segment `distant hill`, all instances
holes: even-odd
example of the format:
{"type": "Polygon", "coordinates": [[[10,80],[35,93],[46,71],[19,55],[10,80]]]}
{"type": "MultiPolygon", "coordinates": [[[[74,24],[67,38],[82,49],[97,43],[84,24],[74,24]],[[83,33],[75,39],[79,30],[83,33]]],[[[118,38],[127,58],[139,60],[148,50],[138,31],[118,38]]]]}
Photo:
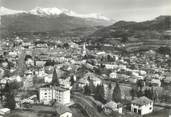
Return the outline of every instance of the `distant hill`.
{"type": "Polygon", "coordinates": [[[115,46],[113,47],[118,47],[119,49],[129,51],[131,52],[143,50],[156,49],[160,47],[166,47],[166,46],[171,48],[171,16],[160,16],[154,19],[154,20],[142,22],[131,22],[121,21],[117,22],[114,24],[113,25],[102,28],[96,31],[91,35],[85,38],[86,41],[93,44],[111,44],[115,46]],[[124,45],[123,44],[125,45],[121,47],[120,45],[124,45]]]}
{"type": "Polygon", "coordinates": [[[171,28],[171,16],[160,16],[155,19],[150,21],[140,22],[139,23],[135,22],[128,22],[122,21],[116,22],[113,26],[113,27],[119,29],[117,28],[121,29],[136,30],[156,30],[160,31],[167,30],[170,28],[171,28]]]}
{"type": "Polygon", "coordinates": [[[161,38],[162,34],[166,31],[171,29],[171,16],[160,16],[154,19],[154,20],[142,22],[131,22],[121,21],[117,22],[114,24],[110,26],[103,28],[99,30],[98,30],[88,37],[88,40],[97,42],[101,41],[102,43],[107,41],[105,39],[109,40],[109,38],[121,38],[132,37],[142,39],[157,39],[161,38]]]}

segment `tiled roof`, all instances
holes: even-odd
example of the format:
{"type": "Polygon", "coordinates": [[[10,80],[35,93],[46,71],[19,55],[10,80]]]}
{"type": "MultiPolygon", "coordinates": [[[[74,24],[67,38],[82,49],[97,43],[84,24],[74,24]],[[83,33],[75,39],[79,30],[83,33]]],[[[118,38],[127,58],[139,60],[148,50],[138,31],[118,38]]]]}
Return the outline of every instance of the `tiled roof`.
{"type": "Polygon", "coordinates": [[[133,104],[136,104],[141,106],[144,105],[148,104],[153,102],[153,101],[144,96],[142,97],[141,97],[132,101],[133,104]]]}
{"type": "Polygon", "coordinates": [[[67,112],[73,113],[71,112],[73,111],[69,110],[71,109],[66,106],[59,104],[58,103],[55,107],[57,115],[61,115],[67,112]]]}
{"type": "Polygon", "coordinates": [[[40,89],[51,88],[53,88],[58,91],[63,92],[69,90],[69,89],[57,86],[54,86],[50,84],[48,84],[41,86],[40,89]]]}
{"type": "Polygon", "coordinates": [[[117,108],[117,103],[112,101],[111,101],[107,103],[103,106],[105,107],[115,109],[117,108]]]}

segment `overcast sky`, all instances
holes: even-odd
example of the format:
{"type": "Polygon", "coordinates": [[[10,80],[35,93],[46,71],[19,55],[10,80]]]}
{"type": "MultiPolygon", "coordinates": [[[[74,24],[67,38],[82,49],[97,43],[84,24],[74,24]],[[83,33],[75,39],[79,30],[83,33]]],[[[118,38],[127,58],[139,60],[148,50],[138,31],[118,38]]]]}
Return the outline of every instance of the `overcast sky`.
{"type": "Polygon", "coordinates": [[[18,10],[28,10],[32,9],[36,7],[51,7],[64,8],[72,10],[78,13],[86,13],[84,14],[91,13],[100,13],[107,17],[111,18],[115,20],[131,20],[138,21],[149,20],[160,15],[171,15],[171,0],[2,0],[1,2],[2,6],[13,9],[18,10]]]}

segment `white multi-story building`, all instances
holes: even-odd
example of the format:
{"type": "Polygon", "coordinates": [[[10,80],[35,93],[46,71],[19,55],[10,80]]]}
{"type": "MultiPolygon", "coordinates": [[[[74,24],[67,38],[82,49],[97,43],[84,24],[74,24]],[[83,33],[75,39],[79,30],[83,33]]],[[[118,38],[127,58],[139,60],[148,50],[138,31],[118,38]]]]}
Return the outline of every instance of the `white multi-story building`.
{"type": "Polygon", "coordinates": [[[70,90],[66,88],[55,86],[48,85],[41,87],[39,90],[39,96],[40,102],[44,103],[45,104],[49,104],[53,101],[57,101],[55,102],[62,104],[66,104],[70,103],[70,90]]]}
{"type": "Polygon", "coordinates": [[[148,114],[153,112],[153,101],[144,96],[142,97],[141,97],[132,101],[131,106],[131,111],[138,114],[143,115],[148,114]]]}

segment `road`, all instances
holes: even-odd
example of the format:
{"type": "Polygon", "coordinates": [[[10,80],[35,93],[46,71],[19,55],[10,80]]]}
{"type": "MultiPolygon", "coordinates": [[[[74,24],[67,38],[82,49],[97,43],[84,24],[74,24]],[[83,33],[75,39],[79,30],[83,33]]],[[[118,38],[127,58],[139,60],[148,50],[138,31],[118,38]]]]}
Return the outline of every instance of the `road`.
{"type": "Polygon", "coordinates": [[[167,109],[171,109],[171,104],[163,103],[154,103],[154,106],[163,107],[167,109]]]}
{"type": "Polygon", "coordinates": [[[75,102],[76,103],[83,107],[84,110],[85,108],[85,110],[89,116],[90,117],[105,117],[103,116],[99,113],[97,109],[91,101],[85,98],[86,97],[80,94],[73,94],[72,96],[75,102]]]}

